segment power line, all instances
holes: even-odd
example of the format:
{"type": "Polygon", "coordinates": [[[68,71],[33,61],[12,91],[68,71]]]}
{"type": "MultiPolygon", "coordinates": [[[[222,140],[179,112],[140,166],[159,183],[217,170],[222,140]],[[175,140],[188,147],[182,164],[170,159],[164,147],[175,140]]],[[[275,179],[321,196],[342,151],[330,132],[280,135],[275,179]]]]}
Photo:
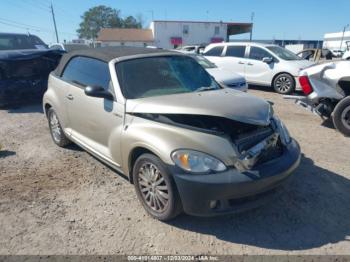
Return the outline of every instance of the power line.
{"type": "MultiPolygon", "coordinates": [[[[0,16],[0,22],[7,25],[19,28],[26,29],[30,29],[40,32],[38,31],[48,32],[52,33],[54,31],[47,28],[40,27],[27,24],[23,23],[20,23],[9,19],[1,18],[0,16]]],[[[76,36],[76,34],[75,33],[60,31],[58,31],[59,33],[68,35],[72,35],[76,36]]]]}
{"type": "Polygon", "coordinates": [[[30,4],[35,6],[39,6],[37,7],[42,8],[46,10],[47,11],[51,10],[50,9],[50,7],[48,3],[45,3],[45,4],[37,0],[24,0],[26,1],[30,1],[30,4]]]}
{"type": "MultiPolygon", "coordinates": [[[[30,28],[22,26],[14,25],[6,22],[0,21],[0,23],[5,25],[17,28],[29,30],[30,28]]],[[[41,30],[37,29],[31,29],[31,30],[39,32],[41,30]]]]}
{"type": "Polygon", "coordinates": [[[44,11],[49,12],[49,8],[46,6],[44,6],[38,5],[38,2],[29,2],[26,0],[22,0],[22,2],[33,8],[34,7],[35,7],[44,11]]]}
{"type": "Polygon", "coordinates": [[[3,18],[0,18],[0,20],[4,20],[3,21],[15,24],[22,26],[26,26],[28,27],[40,29],[44,29],[44,28],[36,26],[30,25],[23,23],[18,22],[11,20],[3,18]]]}
{"type": "MultiPolygon", "coordinates": [[[[13,6],[18,8],[19,9],[24,10],[22,9],[27,9],[27,5],[18,5],[21,3],[25,4],[27,2],[16,2],[9,0],[7,0],[8,3],[13,6]]],[[[34,10],[36,11],[40,11],[36,14],[40,14],[41,16],[44,10],[47,14],[49,11],[50,10],[38,9],[40,8],[35,8],[35,6],[31,5],[30,6],[34,12],[34,10]]]]}

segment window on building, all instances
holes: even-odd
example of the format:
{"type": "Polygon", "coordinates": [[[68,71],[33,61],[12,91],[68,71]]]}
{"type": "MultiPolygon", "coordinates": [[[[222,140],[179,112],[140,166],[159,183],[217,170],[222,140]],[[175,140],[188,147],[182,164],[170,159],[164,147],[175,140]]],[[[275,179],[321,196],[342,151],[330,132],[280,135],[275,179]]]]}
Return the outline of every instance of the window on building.
{"type": "Polygon", "coordinates": [[[223,51],[223,46],[219,46],[215,47],[209,50],[202,55],[209,56],[221,56],[221,55],[223,51]]]}
{"type": "Polygon", "coordinates": [[[226,56],[235,57],[244,58],[245,54],[246,47],[244,46],[228,46],[226,52],[226,56]]]}
{"type": "Polygon", "coordinates": [[[249,58],[251,59],[258,60],[262,61],[264,59],[262,58],[268,57],[272,57],[272,55],[268,52],[261,48],[257,47],[251,47],[250,50],[249,58]]]}
{"type": "Polygon", "coordinates": [[[219,26],[215,26],[214,33],[215,35],[219,35],[220,33],[220,27],[219,26]]]}
{"type": "Polygon", "coordinates": [[[62,75],[62,79],[68,82],[74,83],[83,86],[100,86],[108,90],[110,81],[110,76],[108,64],[99,60],[94,59],[86,57],[73,57],[70,61],[66,67],[62,75]]]}
{"type": "Polygon", "coordinates": [[[188,33],[189,35],[189,25],[183,25],[183,34],[187,35],[188,33]]]}

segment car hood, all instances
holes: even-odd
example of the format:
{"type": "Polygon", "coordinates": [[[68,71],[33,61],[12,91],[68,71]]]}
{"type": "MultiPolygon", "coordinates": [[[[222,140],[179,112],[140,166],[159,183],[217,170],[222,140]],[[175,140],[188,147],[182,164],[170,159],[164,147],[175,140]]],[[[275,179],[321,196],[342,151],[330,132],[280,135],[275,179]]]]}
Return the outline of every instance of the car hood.
{"type": "Polygon", "coordinates": [[[43,50],[37,49],[26,49],[22,50],[1,50],[0,53],[0,60],[4,61],[8,61],[25,60],[34,59],[39,57],[54,54],[52,55],[57,55],[62,56],[63,52],[58,50],[44,49],[43,50]]]}
{"type": "Polygon", "coordinates": [[[301,70],[311,66],[315,65],[315,63],[307,60],[302,59],[304,60],[299,60],[287,61],[290,63],[294,65],[300,69],[301,70]]]}
{"type": "Polygon", "coordinates": [[[202,115],[222,117],[245,123],[265,126],[270,123],[271,113],[271,107],[269,103],[261,99],[246,93],[227,88],[224,89],[200,92],[178,94],[153,97],[127,100],[126,105],[126,113],[133,114],[139,113],[158,114],[181,114],[202,115]]]}
{"type": "Polygon", "coordinates": [[[242,76],[236,73],[232,72],[231,71],[219,68],[210,68],[206,69],[208,73],[214,77],[216,81],[225,84],[240,83],[245,82],[245,78],[242,76]]]}

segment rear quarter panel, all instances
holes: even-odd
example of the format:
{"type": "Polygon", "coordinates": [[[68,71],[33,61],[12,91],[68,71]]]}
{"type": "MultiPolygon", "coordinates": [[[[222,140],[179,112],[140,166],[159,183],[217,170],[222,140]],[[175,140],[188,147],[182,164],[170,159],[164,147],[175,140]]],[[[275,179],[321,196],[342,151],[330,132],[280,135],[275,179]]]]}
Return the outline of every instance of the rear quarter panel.
{"type": "Polygon", "coordinates": [[[43,100],[43,105],[45,114],[47,114],[46,110],[46,106],[49,105],[54,109],[59,118],[60,122],[61,125],[63,129],[66,129],[69,123],[67,110],[66,107],[66,96],[69,90],[69,84],[62,80],[53,73],[52,72],[49,76],[48,83],[48,88],[44,95],[43,100]]]}

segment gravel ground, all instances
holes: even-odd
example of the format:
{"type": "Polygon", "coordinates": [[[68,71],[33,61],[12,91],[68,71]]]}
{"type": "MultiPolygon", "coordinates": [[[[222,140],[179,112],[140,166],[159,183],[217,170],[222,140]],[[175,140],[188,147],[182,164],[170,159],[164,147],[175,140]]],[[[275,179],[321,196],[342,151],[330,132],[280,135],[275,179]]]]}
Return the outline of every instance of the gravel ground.
{"type": "Polygon", "coordinates": [[[299,141],[303,154],[302,161],[293,178],[284,186],[282,195],[272,203],[260,208],[236,215],[213,218],[200,218],[183,215],[170,223],[162,223],[149,217],[138,202],[132,184],[85,152],[75,146],[65,149],[55,146],[50,137],[46,120],[39,105],[28,106],[14,110],[0,110],[0,143],[4,146],[0,155],[0,254],[184,254],[350,254],[350,161],[350,140],[335,131],[329,123],[322,123],[321,119],[290,101],[284,101],[281,96],[270,92],[255,90],[250,90],[253,94],[275,102],[275,111],[288,126],[292,135],[299,141]]]}

